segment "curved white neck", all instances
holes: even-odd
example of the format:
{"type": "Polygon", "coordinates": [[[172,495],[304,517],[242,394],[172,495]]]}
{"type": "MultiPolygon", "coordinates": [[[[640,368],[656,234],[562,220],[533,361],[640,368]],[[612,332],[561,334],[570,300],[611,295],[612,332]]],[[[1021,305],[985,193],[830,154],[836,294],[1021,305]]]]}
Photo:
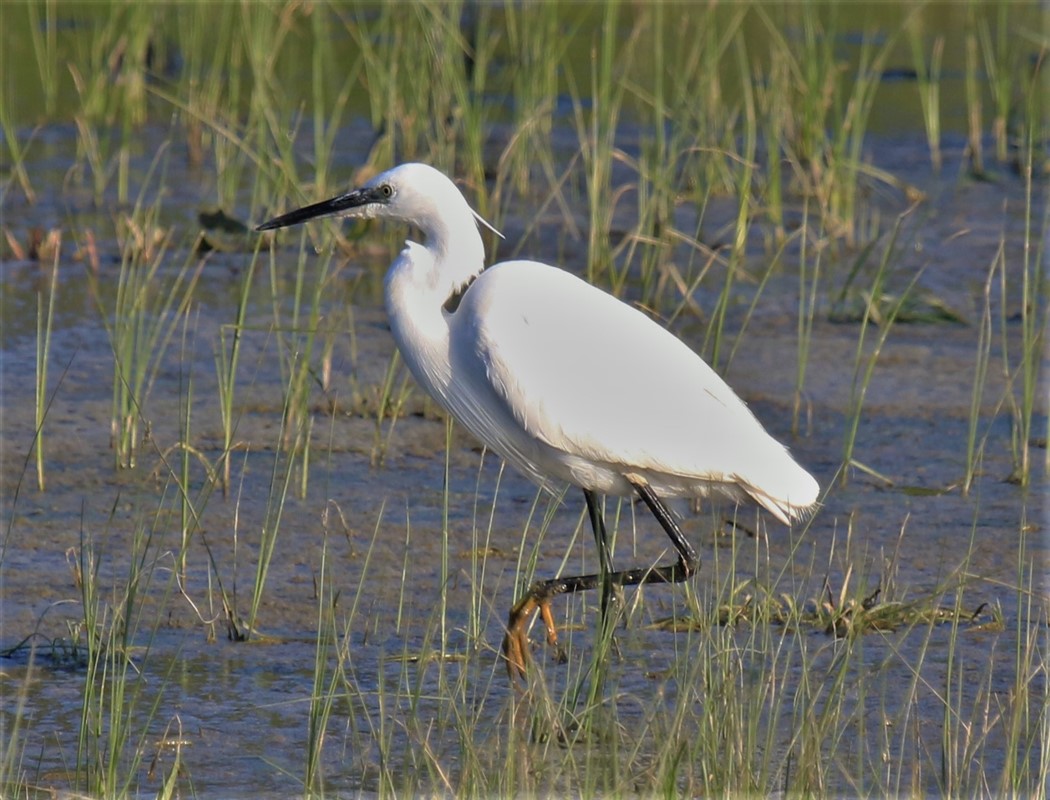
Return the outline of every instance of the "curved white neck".
{"type": "Polygon", "coordinates": [[[476,242],[469,242],[470,236],[451,252],[409,241],[388,270],[385,279],[385,303],[392,334],[404,361],[419,384],[448,410],[451,375],[449,351],[450,320],[444,306],[451,297],[483,270],[481,235],[475,235],[476,242]]]}

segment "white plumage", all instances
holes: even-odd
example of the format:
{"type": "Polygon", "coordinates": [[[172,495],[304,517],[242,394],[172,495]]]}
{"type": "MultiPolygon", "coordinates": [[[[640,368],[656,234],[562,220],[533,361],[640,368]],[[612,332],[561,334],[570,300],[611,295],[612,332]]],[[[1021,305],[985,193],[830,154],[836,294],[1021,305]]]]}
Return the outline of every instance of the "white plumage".
{"type": "MultiPolygon", "coordinates": [[[[478,439],[540,485],[568,483],[584,488],[590,506],[594,495],[642,493],[644,498],[721,495],[737,500],[752,498],[785,524],[798,519],[815,507],[819,488],[816,482],[765,429],[725,382],[682,341],[636,309],[563,270],[534,261],[508,261],[484,269],[484,252],[477,217],[457,187],[442,173],[424,164],[404,164],[381,174],[358,190],[273,219],[259,229],[278,228],[326,214],[399,220],[416,226],[424,235],[424,244],[409,241],[386,273],[385,298],[393,335],[405,362],[420,385],[478,439]]],[[[550,594],[574,589],[553,589],[532,604],[544,609],[550,594]]],[[[512,611],[511,628],[520,624],[512,611]]]]}
{"type": "Polygon", "coordinates": [[[440,172],[423,164],[405,164],[376,177],[368,186],[389,185],[395,188],[390,204],[374,208],[370,216],[389,216],[417,225],[426,237],[425,247],[410,241],[389,270],[386,281],[386,304],[395,340],[415,379],[469,431],[535,481],[562,481],[607,494],[633,494],[624,472],[643,475],[658,494],[669,496],[708,495],[713,489],[737,500],[749,495],[785,523],[805,513],[817,499],[818,484],[761,425],[725,382],[683,342],[633,307],[561,269],[533,261],[502,262],[484,270],[482,241],[471,209],[455,185],[440,172]],[[445,309],[449,297],[466,286],[454,312],[445,309]]]}

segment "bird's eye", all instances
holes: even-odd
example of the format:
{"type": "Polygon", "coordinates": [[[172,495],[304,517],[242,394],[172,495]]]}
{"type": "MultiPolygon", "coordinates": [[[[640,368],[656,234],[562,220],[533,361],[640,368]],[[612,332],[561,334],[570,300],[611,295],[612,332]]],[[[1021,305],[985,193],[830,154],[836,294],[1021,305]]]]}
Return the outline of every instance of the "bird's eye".
{"type": "Polygon", "coordinates": [[[388,184],[384,184],[379,187],[380,194],[384,198],[390,198],[393,193],[392,187],[388,184]]]}

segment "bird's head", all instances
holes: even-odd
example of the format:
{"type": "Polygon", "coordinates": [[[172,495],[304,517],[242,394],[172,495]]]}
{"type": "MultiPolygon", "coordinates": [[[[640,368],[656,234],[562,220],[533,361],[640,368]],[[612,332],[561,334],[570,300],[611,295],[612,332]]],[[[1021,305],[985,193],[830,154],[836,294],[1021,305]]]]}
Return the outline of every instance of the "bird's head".
{"type": "Polygon", "coordinates": [[[331,215],[362,219],[389,219],[408,223],[417,227],[427,236],[445,237],[448,223],[457,214],[470,216],[495,231],[491,226],[471,209],[460,191],[450,179],[437,169],[423,163],[405,163],[379,174],[363,186],[341,195],[281,215],[258,226],[257,232],[291,226],[314,218],[331,215]]]}

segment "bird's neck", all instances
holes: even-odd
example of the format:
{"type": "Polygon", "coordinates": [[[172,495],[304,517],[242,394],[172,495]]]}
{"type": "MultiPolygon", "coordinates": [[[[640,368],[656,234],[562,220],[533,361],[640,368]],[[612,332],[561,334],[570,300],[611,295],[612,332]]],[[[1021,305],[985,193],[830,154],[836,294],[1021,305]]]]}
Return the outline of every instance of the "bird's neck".
{"type": "Polygon", "coordinates": [[[426,391],[447,408],[451,377],[449,358],[449,304],[483,269],[483,247],[480,236],[473,227],[469,230],[474,234],[453,242],[437,234],[428,236],[426,245],[409,241],[389,269],[385,281],[385,300],[392,333],[403,358],[413,375],[426,391]]]}
{"type": "Polygon", "coordinates": [[[470,211],[464,203],[465,214],[460,224],[453,227],[437,224],[427,232],[425,246],[430,257],[423,274],[414,276],[419,282],[416,286],[416,291],[424,291],[429,295],[428,300],[443,308],[480,274],[484,267],[484,249],[482,240],[470,211]]]}

